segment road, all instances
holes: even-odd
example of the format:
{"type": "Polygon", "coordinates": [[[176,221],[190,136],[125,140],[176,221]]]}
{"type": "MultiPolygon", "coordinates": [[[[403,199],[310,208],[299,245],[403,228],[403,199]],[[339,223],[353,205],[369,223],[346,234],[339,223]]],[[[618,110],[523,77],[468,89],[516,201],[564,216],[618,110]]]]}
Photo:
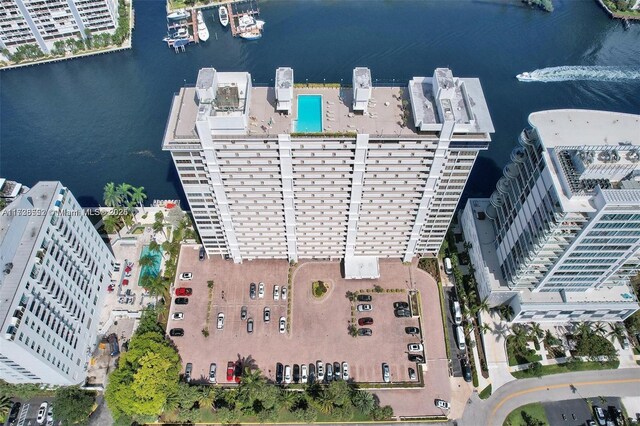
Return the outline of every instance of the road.
{"type": "Polygon", "coordinates": [[[637,396],[640,392],[640,369],[636,368],[601,371],[588,371],[545,376],[540,378],[516,380],[501,387],[487,401],[480,400],[475,393],[467,406],[462,419],[457,423],[462,426],[493,425],[501,426],[509,412],[523,405],[535,402],[543,402],[602,396],[637,396]]]}

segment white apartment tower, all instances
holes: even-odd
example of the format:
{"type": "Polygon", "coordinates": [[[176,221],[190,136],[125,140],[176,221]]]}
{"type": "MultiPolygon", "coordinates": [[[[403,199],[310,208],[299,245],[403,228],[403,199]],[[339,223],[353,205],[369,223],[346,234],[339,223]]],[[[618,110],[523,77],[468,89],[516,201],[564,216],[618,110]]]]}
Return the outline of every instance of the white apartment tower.
{"type": "Polygon", "coordinates": [[[20,195],[0,213],[0,319],[2,330],[0,337],[0,379],[13,383],[41,383],[53,385],[70,385],[84,382],[90,356],[97,343],[96,333],[100,312],[113,265],[113,256],[70,191],[58,182],[39,182],[25,194],[20,195]]]}
{"type": "Polygon", "coordinates": [[[638,301],[628,286],[630,277],[638,273],[640,246],[640,116],[636,115],[590,110],[557,110],[532,113],[528,119],[532,127],[523,131],[495,191],[488,200],[469,199],[462,217],[463,231],[468,242],[481,297],[488,297],[490,304],[495,305],[510,301],[518,321],[618,321],[626,318],[638,309],[638,301]]]}
{"type": "Polygon", "coordinates": [[[184,88],[174,97],[162,148],[170,151],[207,253],[227,256],[237,262],[254,258],[313,259],[346,259],[347,276],[374,277],[376,260],[380,257],[402,258],[407,261],[420,254],[435,255],[439,249],[478,152],[487,149],[494,128],[478,79],[455,78],[449,69],[436,69],[432,77],[415,77],[404,87],[373,87],[369,69],[355,68],[353,88],[334,85],[295,85],[291,68],[278,68],[275,87],[253,87],[250,74],[243,72],[219,72],[211,68],[200,70],[195,88],[184,88]]]}
{"type": "Polygon", "coordinates": [[[0,48],[9,50],[12,54],[20,46],[29,44],[36,45],[45,53],[49,53],[53,47],[56,41],[79,37],[86,38],[87,30],[94,34],[106,32],[113,34],[117,28],[118,22],[118,0],[5,0],[0,2],[0,48]]]}

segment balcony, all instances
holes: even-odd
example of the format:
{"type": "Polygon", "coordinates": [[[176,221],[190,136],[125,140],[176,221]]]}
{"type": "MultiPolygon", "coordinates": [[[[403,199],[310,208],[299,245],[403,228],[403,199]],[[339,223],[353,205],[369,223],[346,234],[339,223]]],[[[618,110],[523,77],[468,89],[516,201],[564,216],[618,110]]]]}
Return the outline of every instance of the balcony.
{"type": "Polygon", "coordinates": [[[17,332],[17,327],[10,325],[7,329],[6,333],[5,334],[5,339],[11,341],[13,341],[17,332]]]}
{"type": "Polygon", "coordinates": [[[38,264],[34,264],[33,268],[30,275],[32,279],[38,279],[40,278],[40,274],[42,267],[38,264]]]}

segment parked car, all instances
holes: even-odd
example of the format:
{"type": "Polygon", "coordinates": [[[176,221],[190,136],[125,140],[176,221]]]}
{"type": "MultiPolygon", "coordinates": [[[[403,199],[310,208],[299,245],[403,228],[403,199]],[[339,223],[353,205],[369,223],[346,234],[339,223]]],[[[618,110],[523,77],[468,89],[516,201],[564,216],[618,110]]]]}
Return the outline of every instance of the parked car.
{"type": "Polygon", "coordinates": [[[462,320],[461,307],[459,302],[457,301],[453,301],[452,305],[452,309],[454,318],[454,323],[457,325],[461,325],[462,320]]]}
{"type": "Polygon", "coordinates": [[[212,383],[216,383],[216,377],[217,367],[215,363],[211,363],[210,365],[209,376],[209,382],[212,383]]]}
{"type": "Polygon", "coordinates": [[[192,280],[193,274],[190,272],[185,272],[180,274],[179,279],[184,281],[188,281],[192,280]]]}
{"type": "Polygon", "coordinates": [[[408,359],[410,362],[423,363],[425,360],[423,356],[418,354],[409,354],[408,357],[408,359]]]}
{"type": "Polygon", "coordinates": [[[284,382],[288,384],[291,383],[292,379],[291,374],[291,367],[288,365],[286,365],[284,371],[284,382]]]}
{"type": "Polygon", "coordinates": [[[224,313],[220,312],[217,316],[217,329],[223,329],[224,325],[225,316],[224,313]]]}
{"type": "Polygon", "coordinates": [[[192,288],[177,288],[175,293],[177,297],[178,296],[188,296],[192,295],[192,288]]]}
{"type": "Polygon", "coordinates": [[[185,382],[189,383],[191,380],[191,378],[193,367],[192,363],[187,363],[185,369],[184,378],[185,382]]]}
{"type": "Polygon", "coordinates": [[[341,371],[341,363],[337,362],[334,362],[333,367],[334,376],[334,380],[339,380],[342,378],[341,371]]]}
{"type": "Polygon", "coordinates": [[[258,298],[264,298],[264,288],[265,286],[263,282],[260,282],[258,288],[258,298]]]}
{"type": "Polygon", "coordinates": [[[281,289],[281,298],[282,300],[286,300],[287,298],[287,291],[288,293],[287,287],[283,285],[281,289]]]}
{"type": "Polygon", "coordinates": [[[412,343],[407,346],[409,352],[422,352],[423,350],[423,345],[419,343],[412,343]]]}
{"type": "Polygon", "coordinates": [[[413,335],[417,335],[420,333],[420,329],[416,327],[405,327],[405,333],[408,334],[413,335]]]}
{"type": "Polygon", "coordinates": [[[625,336],[623,336],[620,342],[621,344],[622,349],[625,350],[629,349],[630,345],[628,338],[625,336]]]}
{"type": "Polygon", "coordinates": [[[274,285],[273,292],[273,299],[274,301],[278,301],[280,298],[280,294],[279,287],[278,285],[274,285]]]}
{"type": "Polygon", "coordinates": [[[448,410],[450,409],[450,405],[447,401],[440,399],[436,399],[435,402],[435,406],[443,410],[448,410]]]}
{"type": "Polygon", "coordinates": [[[171,337],[179,337],[184,336],[184,329],[180,328],[172,328],[169,333],[171,337]]]}
{"type": "Polygon", "coordinates": [[[390,372],[389,365],[386,363],[382,363],[382,374],[383,380],[385,383],[389,383],[390,381],[390,372]]]}
{"type": "Polygon", "coordinates": [[[597,406],[593,406],[593,410],[597,421],[600,426],[606,426],[606,416],[603,409],[601,407],[597,406]]]}
{"type": "Polygon", "coordinates": [[[37,415],[36,423],[41,425],[45,423],[46,419],[46,415],[48,406],[48,402],[43,402],[40,406],[37,415]]]}
{"type": "Polygon", "coordinates": [[[243,367],[241,362],[240,361],[236,361],[234,371],[235,379],[234,379],[236,383],[240,383],[243,372],[243,367]]]}
{"type": "Polygon", "coordinates": [[[265,307],[263,311],[263,316],[264,322],[269,322],[270,320],[270,309],[269,307],[265,307]]]}
{"type": "Polygon", "coordinates": [[[372,305],[368,304],[361,304],[357,305],[357,311],[361,312],[365,312],[372,311],[372,305]]]}
{"type": "Polygon", "coordinates": [[[281,363],[277,363],[276,366],[276,382],[277,384],[281,384],[283,380],[283,374],[284,368],[282,364],[281,363]]]}
{"type": "Polygon", "coordinates": [[[122,282],[123,287],[124,286],[128,286],[129,282],[129,280],[128,279],[124,279],[122,282]]]}
{"type": "Polygon", "coordinates": [[[360,328],[359,330],[358,328],[357,335],[360,336],[372,336],[372,330],[369,328],[360,328]]]}
{"type": "Polygon", "coordinates": [[[331,382],[333,379],[333,364],[331,363],[326,363],[325,368],[325,381],[327,382],[331,382]]]}
{"type": "Polygon", "coordinates": [[[21,409],[22,405],[20,402],[15,402],[12,406],[8,416],[7,423],[9,425],[13,424],[17,419],[21,409]]]}
{"type": "Polygon", "coordinates": [[[254,329],[254,322],[252,318],[249,318],[247,321],[247,332],[249,333],[253,333],[254,329]]]}
{"type": "Polygon", "coordinates": [[[417,377],[416,372],[414,368],[409,367],[408,370],[408,375],[410,380],[417,380],[417,377]]]}
{"type": "Polygon", "coordinates": [[[366,317],[358,319],[358,325],[362,326],[369,325],[373,324],[373,318],[369,317],[366,317]]]}
{"type": "Polygon", "coordinates": [[[199,260],[202,261],[205,259],[206,255],[206,251],[204,247],[200,247],[199,252],[199,260]]]}
{"type": "Polygon", "coordinates": [[[241,309],[241,320],[243,321],[247,319],[247,308],[246,306],[242,306],[241,309]]]}
{"type": "Polygon", "coordinates": [[[250,297],[252,300],[256,299],[256,284],[252,282],[250,285],[250,297]]]}
{"type": "Polygon", "coordinates": [[[177,312],[172,315],[172,320],[180,320],[184,319],[184,313],[182,312],[177,312]]]}
{"type": "Polygon", "coordinates": [[[462,326],[457,326],[456,329],[456,337],[458,345],[458,349],[462,351],[466,351],[466,346],[464,332],[462,326]]]}
{"type": "Polygon", "coordinates": [[[308,381],[311,385],[312,384],[315,382],[316,376],[316,365],[313,363],[309,363],[308,368],[308,381]]]}
{"type": "Polygon", "coordinates": [[[234,381],[235,369],[235,364],[233,361],[229,361],[227,365],[226,381],[230,382],[234,381]]]}
{"type": "Polygon", "coordinates": [[[466,359],[462,359],[461,361],[461,365],[463,377],[466,382],[471,382],[472,380],[472,374],[470,366],[467,360],[466,359]]]}
{"type": "Polygon", "coordinates": [[[179,297],[175,299],[175,304],[180,305],[187,305],[189,301],[189,299],[185,297],[179,297]]]}
{"type": "Polygon", "coordinates": [[[307,366],[306,364],[302,364],[300,367],[300,380],[302,384],[307,383],[308,379],[308,373],[307,366]]]}
{"type": "Polygon", "coordinates": [[[119,272],[121,267],[121,264],[119,263],[115,263],[114,266],[114,272],[119,272]]]}
{"type": "Polygon", "coordinates": [[[407,309],[409,308],[409,304],[406,302],[399,301],[394,303],[393,304],[394,309],[407,309]]]}
{"type": "Polygon", "coordinates": [[[284,316],[279,318],[279,332],[281,333],[285,333],[286,329],[286,319],[284,316]]]}
{"type": "Polygon", "coordinates": [[[324,379],[324,368],[323,364],[321,360],[318,360],[316,363],[317,374],[317,378],[320,382],[321,381],[324,379]]]}
{"type": "Polygon", "coordinates": [[[295,383],[299,383],[300,379],[300,367],[298,364],[294,364],[293,367],[293,382],[295,383]]]}
{"type": "Polygon", "coordinates": [[[411,317],[411,314],[409,310],[407,309],[397,309],[394,311],[394,315],[399,318],[406,317],[411,317]]]}
{"type": "Polygon", "coordinates": [[[361,294],[356,297],[357,301],[362,302],[371,302],[372,300],[372,296],[370,295],[361,294]]]}
{"type": "Polygon", "coordinates": [[[342,362],[342,379],[346,381],[349,380],[349,366],[347,362],[342,362]]]}

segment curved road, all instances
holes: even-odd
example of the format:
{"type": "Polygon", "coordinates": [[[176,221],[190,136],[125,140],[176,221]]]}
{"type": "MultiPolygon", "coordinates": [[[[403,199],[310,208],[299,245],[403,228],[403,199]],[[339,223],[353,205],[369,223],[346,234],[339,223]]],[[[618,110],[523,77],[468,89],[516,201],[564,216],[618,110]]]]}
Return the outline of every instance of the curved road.
{"type": "Polygon", "coordinates": [[[462,426],[475,426],[480,425],[501,426],[509,413],[520,406],[535,402],[545,402],[581,398],[603,396],[640,396],[640,368],[577,372],[545,376],[541,378],[523,379],[512,381],[501,387],[488,399],[483,401],[474,393],[464,412],[463,418],[457,423],[462,426]]]}

